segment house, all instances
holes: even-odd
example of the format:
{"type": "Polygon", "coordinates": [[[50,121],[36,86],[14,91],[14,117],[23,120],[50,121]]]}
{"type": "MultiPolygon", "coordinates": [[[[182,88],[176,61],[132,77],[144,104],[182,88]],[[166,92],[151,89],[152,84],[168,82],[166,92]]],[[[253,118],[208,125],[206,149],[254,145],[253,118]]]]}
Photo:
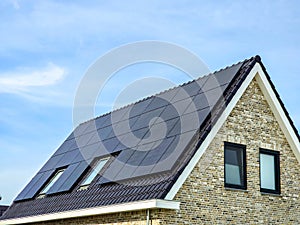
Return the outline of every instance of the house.
{"type": "Polygon", "coordinates": [[[0,205],[0,216],[7,210],[8,206],[2,205],[0,205]]]}
{"type": "Polygon", "coordinates": [[[256,56],[216,72],[163,92],[81,124],[75,129],[17,197],[0,219],[0,224],[138,224],[249,224],[300,224],[300,154],[299,135],[274,86],[259,56],[256,56]]]}

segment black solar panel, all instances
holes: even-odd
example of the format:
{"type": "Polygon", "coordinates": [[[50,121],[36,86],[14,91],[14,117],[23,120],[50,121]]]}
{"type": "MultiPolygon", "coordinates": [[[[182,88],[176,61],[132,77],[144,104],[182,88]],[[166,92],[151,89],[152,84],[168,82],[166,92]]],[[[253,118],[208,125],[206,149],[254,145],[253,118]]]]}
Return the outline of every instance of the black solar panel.
{"type": "Polygon", "coordinates": [[[167,91],[161,93],[156,96],[163,99],[164,99],[170,102],[172,102],[172,100],[175,96],[179,90],[179,88],[174,88],[172,89],[171,89],[167,91]]]}
{"type": "Polygon", "coordinates": [[[146,114],[144,113],[147,112],[154,110],[158,108],[160,108],[169,104],[169,101],[166,100],[158,97],[153,97],[153,99],[150,103],[146,108],[143,114],[142,115],[146,114]]]}
{"type": "Polygon", "coordinates": [[[44,173],[39,173],[37,174],[33,177],[33,178],[22,191],[15,199],[15,201],[26,199],[27,199],[26,196],[26,195],[29,191],[34,186],[44,173]]]}
{"type": "Polygon", "coordinates": [[[184,151],[188,144],[192,139],[195,134],[195,131],[190,131],[176,136],[174,140],[178,141],[177,142],[177,143],[173,141],[168,148],[163,154],[159,161],[157,162],[153,168],[150,173],[157,173],[159,172],[171,170],[176,164],[181,157],[180,156],[186,151],[184,151]]]}
{"type": "Polygon", "coordinates": [[[73,150],[68,152],[64,154],[63,155],[63,156],[56,165],[55,168],[57,168],[64,167],[72,163],[76,156],[77,156],[77,151],[79,150],[73,150]]]}
{"type": "Polygon", "coordinates": [[[149,125],[150,121],[154,119],[155,117],[159,117],[162,112],[163,111],[165,107],[161,107],[159,108],[158,108],[149,112],[147,112],[141,115],[135,123],[131,128],[131,130],[136,130],[142,128],[149,127],[149,125]]]}
{"type": "Polygon", "coordinates": [[[29,187],[24,189],[24,194],[22,190],[21,194],[14,200],[16,201],[20,200],[29,199],[33,198],[42,187],[49,179],[55,171],[56,170],[47,170],[49,171],[41,172],[43,173],[37,175],[37,178],[34,178],[27,186],[29,187]]]}
{"type": "Polygon", "coordinates": [[[97,131],[98,135],[96,137],[94,134],[93,140],[90,141],[93,141],[95,139],[101,140],[105,140],[114,136],[113,129],[113,127],[112,126],[109,126],[102,128],[97,131]]]}
{"type": "Polygon", "coordinates": [[[64,154],[59,154],[61,155],[55,155],[51,157],[41,169],[40,172],[42,172],[50,170],[54,168],[56,168],[56,166],[61,159],[63,158],[64,154]]]}
{"type": "Polygon", "coordinates": [[[58,149],[55,153],[54,155],[58,155],[66,152],[70,150],[71,146],[74,144],[75,140],[76,139],[69,139],[69,140],[67,139],[58,149]]]}
{"type": "Polygon", "coordinates": [[[138,102],[130,106],[129,105],[130,110],[129,115],[130,118],[139,115],[143,114],[145,111],[145,110],[151,102],[154,99],[152,98],[148,98],[148,99],[138,102]]]}
{"type": "Polygon", "coordinates": [[[130,107],[127,107],[120,109],[112,112],[111,115],[111,122],[112,124],[115,123],[122,121],[123,119],[127,119],[128,118],[128,114],[129,114],[130,107]],[[127,115],[127,118],[126,117],[127,115]]]}
{"type": "Polygon", "coordinates": [[[116,152],[120,153],[104,172],[103,177],[99,179],[98,183],[105,183],[111,181],[116,181],[154,173],[168,171],[176,164],[176,157],[184,153],[184,149],[203,122],[205,118],[209,117],[211,110],[218,100],[222,98],[222,94],[231,80],[240,68],[242,64],[238,64],[228,69],[220,71],[212,75],[201,78],[178,87],[151,97],[113,112],[89,121],[80,125],[74,130],[40,171],[19,195],[16,200],[32,198],[58,168],[68,166],[62,175],[49,191],[47,194],[53,194],[58,192],[67,191],[76,183],[90,162],[96,157],[103,157],[116,152]]]}
{"type": "Polygon", "coordinates": [[[230,82],[235,75],[238,71],[242,65],[242,62],[231,67],[220,71],[213,74],[214,75],[209,76],[209,78],[208,80],[203,87],[203,91],[207,91],[214,88],[218,87],[230,82]]]}
{"type": "Polygon", "coordinates": [[[122,171],[125,164],[134,152],[134,150],[128,149],[129,150],[124,150],[114,159],[110,165],[104,172],[103,177],[106,179],[101,179],[97,182],[100,183],[104,183],[110,181],[116,181],[116,176],[122,171]]]}
{"type": "Polygon", "coordinates": [[[60,192],[60,188],[66,181],[75,169],[76,168],[79,166],[80,162],[74,164],[70,164],[59,178],[48,191],[46,194],[51,194],[60,192]]]}
{"type": "Polygon", "coordinates": [[[57,192],[63,192],[68,191],[75,185],[78,180],[83,174],[83,173],[88,167],[89,166],[86,161],[83,161],[76,165],[75,167],[75,163],[70,170],[70,174],[63,184],[60,187],[57,192]]]}
{"type": "Polygon", "coordinates": [[[186,84],[181,87],[186,91],[189,96],[193,96],[197,94],[201,89],[203,85],[207,79],[207,77],[204,77],[204,78],[193,81],[186,84]]]}
{"type": "Polygon", "coordinates": [[[107,115],[103,116],[102,116],[95,119],[94,121],[96,125],[96,128],[99,129],[107,126],[111,124],[110,121],[110,114],[107,115]]]}

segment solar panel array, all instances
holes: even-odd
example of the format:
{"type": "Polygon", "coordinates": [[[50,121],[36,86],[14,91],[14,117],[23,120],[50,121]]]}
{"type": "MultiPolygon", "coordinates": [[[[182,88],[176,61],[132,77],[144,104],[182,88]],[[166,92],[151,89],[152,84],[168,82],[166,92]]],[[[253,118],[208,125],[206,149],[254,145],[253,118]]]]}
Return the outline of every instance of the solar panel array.
{"type": "Polygon", "coordinates": [[[76,185],[87,170],[91,162],[97,157],[105,157],[114,153],[118,153],[97,181],[98,184],[113,182],[150,174],[164,172],[172,169],[185,148],[191,140],[205,119],[209,117],[212,108],[222,97],[223,92],[243,64],[239,63],[231,67],[167,91],[148,98],[136,103],[84,123],[78,126],[63,143],[37,174],[17,197],[15,201],[30,199],[35,197],[58,169],[67,168],[46,194],[52,194],[69,191],[76,185]]]}

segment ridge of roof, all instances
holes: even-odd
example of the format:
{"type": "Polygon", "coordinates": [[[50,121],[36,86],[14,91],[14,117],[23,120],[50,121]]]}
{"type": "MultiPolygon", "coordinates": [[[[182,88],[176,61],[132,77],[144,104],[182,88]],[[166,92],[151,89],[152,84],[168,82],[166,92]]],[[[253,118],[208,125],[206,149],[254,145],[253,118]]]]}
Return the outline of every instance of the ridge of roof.
{"type": "Polygon", "coordinates": [[[278,100],[284,112],[287,117],[287,118],[293,129],[300,143],[300,134],[296,127],[294,123],[281,98],[280,95],[275,87],[274,83],[273,83],[271,78],[267,71],[267,70],[263,64],[259,56],[258,56],[260,60],[256,62],[258,62],[262,68],[262,69],[266,75],[267,78],[278,100]]]}
{"type": "Polygon", "coordinates": [[[81,125],[85,124],[92,121],[108,115],[134,105],[135,104],[145,101],[151,98],[161,94],[166,93],[177,88],[182,87],[196,81],[223,71],[230,68],[242,63],[244,64],[245,63],[252,60],[255,60],[255,62],[261,62],[261,57],[258,55],[246,59],[220,69],[215,71],[208,74],[206,74],[197,78],[183,83],[170,88],[151,95],[143,98],[134,102],[128,104],[112,110],[112,111],[107,112],[98,116],[92,118],[78,124],[77,127],[81,125]]]}

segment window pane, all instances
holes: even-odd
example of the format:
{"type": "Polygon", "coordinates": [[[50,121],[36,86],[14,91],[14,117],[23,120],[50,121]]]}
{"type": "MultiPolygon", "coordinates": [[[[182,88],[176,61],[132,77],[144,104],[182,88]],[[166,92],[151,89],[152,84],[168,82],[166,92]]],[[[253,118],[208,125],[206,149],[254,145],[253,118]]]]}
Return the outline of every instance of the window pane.
{"type": "Polygon", "coordinates": [[[225,168],[226,174],[226,183],[234,184],[237,185],[241,185],[241,181],[240,170],[239,166],[232,165],[228,164],[224,165],[227,167],[225,168]]]}
{"type": "Polygon", "coordinates": [[[238,149],[234,149],[229,147],[226,149],[225,156],[226,160],[225,165],[225,171],[226,171],[225,175],[226,183],[237,185],[242,185],[242,160],[242,150],[238,149]]]}
{"type": "Polygon", "coordinates": [[[276,190],[275,179],[275,157],[274,155],[264,154],[260,154],[260,163],[261,169],[260,167],[261,175],[261,188],[273,190],[276,190]]]}
{"type": "Polygon", "coordinates": [[[65,169],[61,169],[63,170],[59,170],[45,187],[40,193],[40,194],[44,194],[48,192],[48,191],[59,178],[63,173],[65,169]]]}
{"type": "Polygon", "coordinates": [[[82,184],[82,185],[86,185],[90,184],[97,175],[101,170],[105,164],[108,160],[108,158],[103,159],[99,160],[94,168],[92,168],[92,170],[88,176],[82,184]]]}

